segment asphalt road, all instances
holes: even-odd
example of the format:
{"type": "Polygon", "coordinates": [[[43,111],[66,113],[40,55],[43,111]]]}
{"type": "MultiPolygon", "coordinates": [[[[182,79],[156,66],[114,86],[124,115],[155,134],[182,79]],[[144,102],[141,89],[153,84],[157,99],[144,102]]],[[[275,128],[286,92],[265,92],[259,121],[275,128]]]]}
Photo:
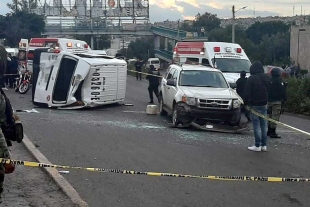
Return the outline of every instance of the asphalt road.
{"type": "MultiPolygon", "coordinates": [[[[148,115],[134,112],[145,111],[148,100],[147,83],[143,81],[137,81],[132,77],[128,77],[126,104],[131,102],[134,106],[111,106],[87,110],[56,110],[36,108],[40,113],[20,113],[25,126],[25,132],[32,141],[38,145],[42,153],[54,164],[77,166],[121,169],[203,175],[235,176],[233,175],[296,177],[310,177],[309,159],[310,155],[308,137],[288,129],[280,128],[279,132],[284,138],[275,140],[268,140],[268,152],[257,153],[248,151],[247,147],[253,144],[254,140],[251,130],[241,135],[204,132],[199,132],[191,130],[169,128],[164,118],[154,115],[148,115]]],[[[308,193],[310,189],[309,183],[276,183],[233,181],[220,181],[196,179],[157,177],[92,172],[72,170],[65,176],[72,185],[91,207],[108,206],[146,206],[150,207],[167,206],[225,206],[234,207],[251,206],[255,207],[266,206],[309,206],[310,198],[308,193]]],[[[21,95],[9,90],[8,93],[15,109],[32,109],[34,105],[30,101],[31,94],[21,95]]],[[[286,123],[307,131],[310,120],[285,115],[281,119],[286,123]]]]}

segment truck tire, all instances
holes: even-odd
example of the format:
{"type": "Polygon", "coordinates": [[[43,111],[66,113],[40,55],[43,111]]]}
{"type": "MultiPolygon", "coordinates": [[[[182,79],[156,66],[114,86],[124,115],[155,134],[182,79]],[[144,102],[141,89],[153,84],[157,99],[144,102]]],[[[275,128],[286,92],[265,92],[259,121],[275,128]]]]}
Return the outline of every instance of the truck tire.
{"type": "Polygon", "coordinates": [[[178,114],[179,114],[178,109],[176,103],[173,107],[172,118],[172,123],[174,127],[179,127],[177,126],[182,123],[179,121],[178,114]]]}
{"type": "Polygon", "coordinates": [[[232,126],[239,126],[240,125],[241,117],[240,117],[236,120],[232,120],[226,123],[229,125],[232,126]]]}
{"type": "Polygon", "coordinates": [[[167,111],[165,111],[163,107],[164,106],[163,97],[162,99],[162,94],[160,94],[159,100],[160,98],[159,108],[159,112],[161,116],[166,116],[168,114],[167,111]]]}

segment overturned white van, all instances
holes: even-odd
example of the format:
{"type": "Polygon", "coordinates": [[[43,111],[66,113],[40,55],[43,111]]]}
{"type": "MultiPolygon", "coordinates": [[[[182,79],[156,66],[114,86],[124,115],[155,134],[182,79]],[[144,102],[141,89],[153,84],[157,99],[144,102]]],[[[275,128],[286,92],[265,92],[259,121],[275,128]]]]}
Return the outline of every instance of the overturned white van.
{"type": "Polygon", "coordinates": [[[61,109],[76,109],[78,108],[93,107],[115,103],[123,103],[125,98],[127,73],[127,63],[123,60],[112,58],[107,56],[92,54],[87,52],[81,53],[70,53],[65,51],[53,50],[46,48],[35,49],[34,55],[33,80],[33,85],[32,98],[34,105],[41,106],[55,107],[61,109]]]}

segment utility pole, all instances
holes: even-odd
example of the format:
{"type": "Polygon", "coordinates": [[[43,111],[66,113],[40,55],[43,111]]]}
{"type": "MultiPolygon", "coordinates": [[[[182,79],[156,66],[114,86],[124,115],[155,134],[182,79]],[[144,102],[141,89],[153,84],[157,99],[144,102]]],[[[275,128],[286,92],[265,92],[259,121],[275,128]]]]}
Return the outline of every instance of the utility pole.
{"type": "Polygon", "coordinates": [[[123,47],[122,45],[123,56],[125,56],[125,47],[124,42],[124,38],[123,36],[122,43],[123,47]]]}
{"type": "Polygon", "coordinates": [[[235,6],[233,6],[232,9],[232,16],[233,14],[232,23],[232,43],[235,43],[235,6]]]}
{"type": "Polygon", "coordinates": [[[293,5],[293,17],[294,15],[295,5],[294,7],[293,5]]]}
{"type": "Polygon", "coordinates": [[[18,9],[18,0],[15,0],[16,5],[15,6],[15,12],[17,15],[18,9]]]}

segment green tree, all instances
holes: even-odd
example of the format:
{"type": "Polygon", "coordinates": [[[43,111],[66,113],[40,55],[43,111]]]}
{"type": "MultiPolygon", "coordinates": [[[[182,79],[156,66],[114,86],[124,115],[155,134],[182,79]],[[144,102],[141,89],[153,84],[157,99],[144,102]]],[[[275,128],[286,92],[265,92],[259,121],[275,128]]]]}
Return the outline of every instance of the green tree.
{"type": "Polygon", "coordinates": [[[154,57],[154,41],[153,37],[141,37],[143,38],[139,38],[134,41],[133,41],[128,45],[128,49],[125,49],[125,51],[121,50],[118,52],[124,55],[127,53],[127,58],[139,58],[145,61],[150,57],[154,57]]]}
{"type": "MultiPolygon", "coordinates": [[[[111,44],[111,37],[108,35],[99,35],[95,37],[94,38],[94,48],[91,49],[101,50],[105,49],[110,48],[111,44]]],[[[75,38],[76,39],[85,41],[89,45],[91,45],[91,36],[89,35],[76,35],[75,38]]]]}
{"type": "Polygon", "coordinates": [[[278,33],[285,32],[289,31],[289,25],[281,21],[268,21],[270,22],[266,22],[260,23],[262,22],[257,22],[252,25],[246,30],[247,38],[251,40],[253,43],[258,44],[262,41],[263,36],[267,35],[268,36],[276,35],[278,33]]]}
{"type": "Polygon", "coordinates": [[[8,8],[11,9],[13,13],[15,13],[17,9],[18,12],[24,11],[22,12],[28,12],[32,9],[38,8],[37,7],[37,1],[39,0],[12,0],[12,3],[7,3],[8,8]]]}
{"type": "Polygon", "coordinates": [[[207,34],[208,33],[213,30],[221,27],[220,26],[221,21],[217,16],[217,15],[206,12],[202,16],[199,12],[195,17],[195,19],[193,23],[193,28],[199,32],[200,32],[201,27],[205,27],[204,28],[207,34]]]}
{"type": "Polygon", "coordinates": [[[43,17],[39,16],[38,15],[25,12],[17,12],[19,13],[8,14],[5,16],[1,16],[0,21],[0,35],[2,38],[6,38],[7,42],[9,46],[14,47],[18,46],[18,44],[21,38],[28,39],[35,37],[40,37],[42,32],[43,32],[45,27],[45,23],[43,17]]]}

